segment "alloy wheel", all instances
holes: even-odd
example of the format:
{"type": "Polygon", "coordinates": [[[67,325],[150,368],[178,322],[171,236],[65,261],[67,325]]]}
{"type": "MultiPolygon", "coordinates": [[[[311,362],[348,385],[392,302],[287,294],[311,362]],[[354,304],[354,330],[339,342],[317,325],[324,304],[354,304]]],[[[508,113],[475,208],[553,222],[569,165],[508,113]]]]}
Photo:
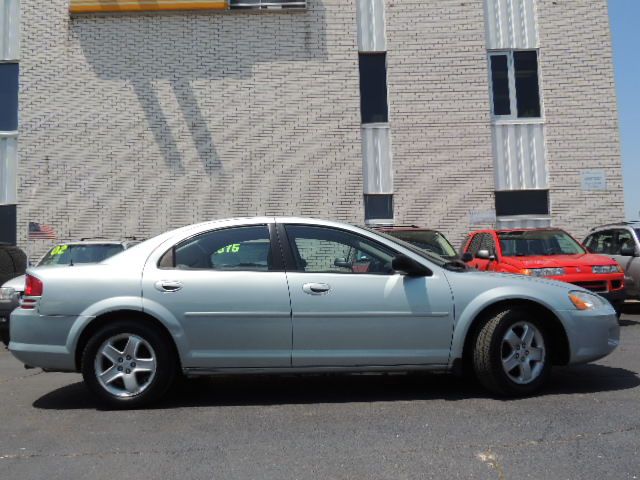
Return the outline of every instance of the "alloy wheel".
{"type": "Polygon", "coordinates": [[[530,322],[523,321],[516,323],[510,327],[502,339],[501,352],[501,357],[503,369],[509,378],[514,382],[521,385],[526,385],[536,380],[543,372],[546,354],[543,336],[538,328],[530,322]]]}

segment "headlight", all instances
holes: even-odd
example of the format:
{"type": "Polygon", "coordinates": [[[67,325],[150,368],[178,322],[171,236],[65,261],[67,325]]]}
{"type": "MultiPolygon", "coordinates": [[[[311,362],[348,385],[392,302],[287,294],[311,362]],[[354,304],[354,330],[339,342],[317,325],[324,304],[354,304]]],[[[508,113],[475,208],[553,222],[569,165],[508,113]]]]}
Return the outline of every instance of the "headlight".
{"type": "Polygon", "coordinates": [[[617,265],[609,265],[607,266],[593,266],[592,269],[592,273],[595,274],[605,274],[618,273],[622,272],[621,266],[617,265]]]}
{"type": "Polygon", "coordinates": [[[569,298],[574,305],[578,310],[593,310],[601,308],[609,304],[607,301],[601,297],[593,294],[581,291],[571,291],[569,294],[569,298]]]}
{"type": "Polygon", "coordinates": [[[11,287],[0,287],[0,301],[12,301],[15,295],[15,289],[11,287]]]}
{"type": "Polygon", "coordinates": [[[561,276],[565,275],[565,268],[535,268],[533,269],[526,269],[521,271],[522,274],[528,275],[536,277],[548,277],[561,276]]]}

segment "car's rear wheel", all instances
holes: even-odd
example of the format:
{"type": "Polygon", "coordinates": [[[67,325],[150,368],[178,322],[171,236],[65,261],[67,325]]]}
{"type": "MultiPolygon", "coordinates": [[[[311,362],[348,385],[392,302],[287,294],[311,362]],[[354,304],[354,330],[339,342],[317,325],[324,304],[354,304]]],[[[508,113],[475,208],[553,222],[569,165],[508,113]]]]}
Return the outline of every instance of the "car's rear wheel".
{"type": "Polygon", "coordinates": [[[483,386],[492,392],[500,395],[511,396],[529,395],[539,390],[548,377],[551,369],[550,341],[543,322],[531,313],[520,309],[506,309],[491,317],[481,328],[476,339],[473,354],[473,361],[475,373],[483,386]]]}
{"type": "Polygon", "coordinates": [[[107,325],[94,334],[89,340],[83,352],[81,365],[83,377],[87,386],[103,403],[116,408],[134,408],[156,401],[164,395],[176,376],[177,364],[172,347],[166,338],[151,325],[133,321],[118,321],[107,325]]]}

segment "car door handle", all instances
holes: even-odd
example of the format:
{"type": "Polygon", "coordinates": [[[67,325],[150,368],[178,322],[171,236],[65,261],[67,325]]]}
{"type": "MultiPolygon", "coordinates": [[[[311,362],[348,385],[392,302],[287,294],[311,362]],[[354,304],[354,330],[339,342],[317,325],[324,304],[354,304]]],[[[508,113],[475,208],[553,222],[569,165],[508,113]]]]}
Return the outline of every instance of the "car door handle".
{"type": "Polygon", "coordinates": [[[162,292],[176,292],[182,289],[183,287],[182,283],[177,281],[170,281],[162,280],[164,281],[159,281],[155,283],[155,288],[162,292]]]}
{"type": "Polygon", "coordinates": [[[313,295],[322,295],[326,294],[330,291],[331,287],[327,284],[323,283],[308,283],[303,285],[303,291],[308,294],[313,295]]]}

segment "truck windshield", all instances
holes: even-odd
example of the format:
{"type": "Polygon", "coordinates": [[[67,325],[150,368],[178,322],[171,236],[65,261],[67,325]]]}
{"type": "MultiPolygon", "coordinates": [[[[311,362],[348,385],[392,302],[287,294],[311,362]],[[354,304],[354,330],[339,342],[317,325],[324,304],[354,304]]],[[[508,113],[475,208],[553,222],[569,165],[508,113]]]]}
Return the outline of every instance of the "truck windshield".
{"type": "Polygon", "coordinates": [[[37,266],[52,265],[67,265],[71,264],[96,263],[100,262],[123,251],[124,247],[118,244],[66,244],[54,246],[41,260],[37,266]]]}
{"type": "Polygon", "coordinates": [[[586,253],[582,246],[569,235],[565,232],[560,230],[531,230],[529,231],[520,231],[498,232],[498,235],[503,256],[514,257],[561,255],[576,255],[586,253]]]}
{"type": "Polygon", "coordinates": [[[411,244],[421,249],[428,251],[446,259],[456,259],[457,255],[455,249],[443,235],[436,231],[422,230],[397,230],[386,232],[387,234],[411,244]]]}

